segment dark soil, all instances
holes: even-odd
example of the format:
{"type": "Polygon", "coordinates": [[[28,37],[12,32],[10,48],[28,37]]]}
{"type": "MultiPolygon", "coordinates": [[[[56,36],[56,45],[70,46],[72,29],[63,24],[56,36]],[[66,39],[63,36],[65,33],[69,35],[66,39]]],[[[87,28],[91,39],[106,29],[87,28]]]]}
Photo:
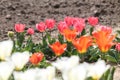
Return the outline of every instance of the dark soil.
{"type": "Polygon", "coordinates": [[[7,31],[14,30],[14,24],[17,23],[21,23],[26,24],[27,28],[30,27],[31,27],[35,28],[35,24],[41,22],[39,21],[43,21],[47,18],[53,18],[58,21],[63,19],[66,16],[70,16],[83,17],[95,16],[99,17],[100,23],[105,25],[109,25],[117,27],[120,26],[120,0],[0,0],[0,35],[0,40],[2,40],[6,38],[7,36],[7,31]]]}

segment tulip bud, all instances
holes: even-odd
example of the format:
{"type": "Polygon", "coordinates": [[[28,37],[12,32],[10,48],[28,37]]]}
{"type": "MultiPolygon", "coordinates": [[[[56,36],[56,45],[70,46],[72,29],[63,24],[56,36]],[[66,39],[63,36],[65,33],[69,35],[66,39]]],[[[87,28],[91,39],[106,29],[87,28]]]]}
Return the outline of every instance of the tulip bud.
{"type": "Polygon", "coordinates": [[[28,35],[29,34],[30,35],[34,34],[34,29],[30,28],[27,30],[28,35]]]}

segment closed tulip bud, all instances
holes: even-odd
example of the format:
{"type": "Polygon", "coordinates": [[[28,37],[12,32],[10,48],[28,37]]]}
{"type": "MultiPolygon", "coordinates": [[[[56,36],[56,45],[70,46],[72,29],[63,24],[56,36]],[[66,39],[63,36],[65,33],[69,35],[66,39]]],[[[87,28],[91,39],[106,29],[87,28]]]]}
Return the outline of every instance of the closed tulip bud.
{"type": "Polygon", "coordinates": [[[34,29],[30,28],[27,30],[27,32],[29,35],[33,35],[34,33],[34,29]]]}
{"type": "Polygon", "coordinates": [[[14,36],[14,32],[12,31],[8,31],[8,37],[13,38],[14,36]]]}
{"type": "Polygon", "coordinates": [[[94,26],[98,24],[98,18],[96,17],[90,17],[89,16],[88,21],[91,26],[94,26]]]}

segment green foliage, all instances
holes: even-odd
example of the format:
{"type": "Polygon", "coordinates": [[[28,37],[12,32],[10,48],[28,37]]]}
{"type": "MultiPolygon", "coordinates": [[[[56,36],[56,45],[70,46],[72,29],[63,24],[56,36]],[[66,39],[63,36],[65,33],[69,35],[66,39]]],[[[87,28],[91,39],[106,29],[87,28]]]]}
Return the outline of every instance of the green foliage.
{"type": "Polygon", "coordinates": [[[116,68],[112,67],[106,71],[102,76],[100,80],[113,80],[114,73],[115,69],[116,68]]]}

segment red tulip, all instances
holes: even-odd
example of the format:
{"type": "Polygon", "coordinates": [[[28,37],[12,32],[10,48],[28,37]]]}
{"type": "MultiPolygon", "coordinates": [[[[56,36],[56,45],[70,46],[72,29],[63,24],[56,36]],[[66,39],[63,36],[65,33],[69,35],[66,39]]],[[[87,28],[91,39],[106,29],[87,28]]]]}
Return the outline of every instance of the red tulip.
{"type": "Polygon", "coordinates": [[[30,28],[27,30],[27,33],[31,35],[34,34],[34,29],[30,28]]]}
{"type": "Polygon", "coordinates": [[[20,33],[23,32],[24,32],[25,26],[24,24],[15,24],[15,31],[20,33]]]}
{"type": "Polygon", "coordinates": [[[44,32],[45,31],[47,27],[44,22],[40,22],[39,24],[36,24],[36,29],[41,32],[44,32]]]}
{"type": "Polygon", "coordinates": [[[91,26],[94,26],[98,24],[98,17],[90,17],[89,16],[88,21],[91,26]]]}
{"type": "Polygon", "coordinates": [[[63,54],[67,46],[67,44],[61,44],[60,42],[56,42],[51,45],[50,46],[51,50],[52,49],[56,56],[59,56],[63,54]]]}
{"type": "Polygon", "coordinates": [[[47,19],[45,22],[48,29],[52,29],[53,28],[55,24],[55,20],[53,19],[47,19]]]}
{"type": "Polygon", "coordinates": [[[45,55],[41,52],[37,52],[39,53],[34,53],[30,58],[30,62],[35,65],[36,65],[40,62],[41,62],[44,56],[45,55]]]}

